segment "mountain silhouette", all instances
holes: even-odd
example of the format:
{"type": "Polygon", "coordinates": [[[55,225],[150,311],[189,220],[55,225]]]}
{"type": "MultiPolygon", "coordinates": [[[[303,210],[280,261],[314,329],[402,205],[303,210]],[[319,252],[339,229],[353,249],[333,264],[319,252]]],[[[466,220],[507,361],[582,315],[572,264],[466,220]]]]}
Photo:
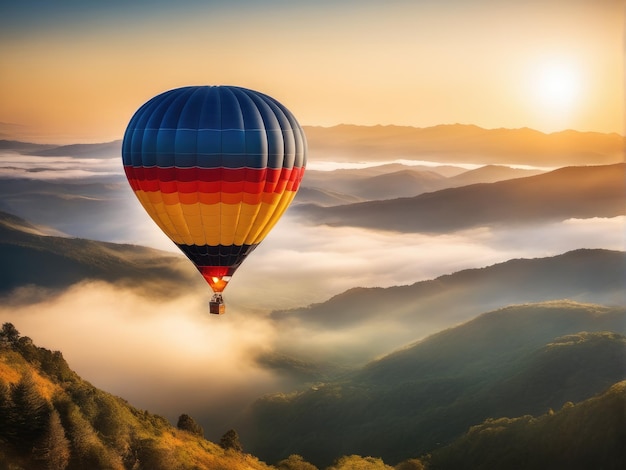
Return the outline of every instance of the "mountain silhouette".
{"type": "Polygon", "coordinates": [[[571,218],[612,217],[626,214],[624,178],[626,163],[610,165],[561,168],[544,174],[486,184],[476,184],[427,193],[414,197],[380,201],[373,201],[330,207],[323,207],[312,205],[298,205],[290,211],[309,223],[359,227],[402,232],[428,232],[439,233],[482,226],[507,226],[565,220],[571,218]]]}
{"type": "Polygon", "coordinates": [[[530,128],[512,129],[486,129],[473,125],[452,124],[421,128],[402,126],[360,126],[343,124],[331,127],[305,126],[310,155],[315,158],[334,161],[381,161],[400,158],[453,163],[467,162],[485,164],[521,164],[543,166],[558,166],[592,164],[609,164],[623,161],[624,137],[616,133],[610,134],[569,130],[547,134],[530,128]]]}
{"type": "Polygon", "coordinates": [[[6,293],[18,287],[29,286],[58,289],[65,288],[72,284],[89,279],[120,283],[132,286],[143,287],[158,285],[179,288],[195,284],[202,286],[202,280],[188,264],[185,258],[157,250],[135,245],[127,245],[48,235],[49,231],[35,226],[18,217],[0,211],[0,258],[3,268],[0,272],[0,293],[6,293]]]}
{"type": "MultiPolygon", "coordinates": [[[[341,194],[350,195],[363,201],[395,199],[399,198],[416,196],[422,193],[479,183],[487,183],[542,174],[542,170],[519,169],[495,165],[489,165],[472,170],[465,170],[448,177],[440,173],[440,167],[431,168],[423,167],[419,169],[402,165],[385,165],[375,172],[371,169],[322,171],[308,170],[302,183],[301,190],[310,190],[331,191],[341,194]]],[[[319,200],[309,197],[302,197],[299,192],[295,199],[295,203],[309,203],[323,206],[353,203],[362,201],[337,200],[330,204],[324,200],[319,200]]]]}

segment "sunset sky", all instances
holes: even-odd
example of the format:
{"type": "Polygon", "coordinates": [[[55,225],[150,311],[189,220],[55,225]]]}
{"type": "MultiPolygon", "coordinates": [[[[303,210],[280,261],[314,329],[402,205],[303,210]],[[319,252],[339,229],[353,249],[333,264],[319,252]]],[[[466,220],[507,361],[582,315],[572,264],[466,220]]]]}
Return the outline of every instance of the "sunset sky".
{"type": "Polygon", "coordinates": [[[531,127],[548,133],[568,128],[587,131],[624,133],[623,61],[625,1],[621,0],[474,0],[416,0],[216,1],[111,1],[103,2],[22,0],[2,3],[0,15],[0,138],[59,143],[110,141],[120,139],[133,112],[152,96],[174,87],[201,84],[227,84],[247,87],[270,94],[289,107],[303,125],[393,124],[423,127],[448,123],[469,123],[488,128],[531,127]]]}

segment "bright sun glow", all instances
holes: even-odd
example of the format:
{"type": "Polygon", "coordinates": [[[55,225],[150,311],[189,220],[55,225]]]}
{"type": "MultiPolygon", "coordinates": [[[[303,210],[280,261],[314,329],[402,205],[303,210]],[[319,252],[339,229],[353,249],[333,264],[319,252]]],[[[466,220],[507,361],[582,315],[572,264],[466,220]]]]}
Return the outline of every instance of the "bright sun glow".
{"type": "Polygon", "coordinates": [[[577,115],[577,109],[581,107],[583,103],[584,73],[576,63],[562,59],[550,59],[536,64],[530,71],[528,97],[535,118],[542,122],[543,128],[557,130],[575,126],[577,115]]]}
{"type": "Polygon", "coordinates": [[[581,80],[579,71],[571,65],[565,64],[554,63],[546,66],[539,71],[536,84],[536,89],[537,93],[547,106],[558,108],[569,107],[575,104],[579,97],[581,85],[581,80]]]}

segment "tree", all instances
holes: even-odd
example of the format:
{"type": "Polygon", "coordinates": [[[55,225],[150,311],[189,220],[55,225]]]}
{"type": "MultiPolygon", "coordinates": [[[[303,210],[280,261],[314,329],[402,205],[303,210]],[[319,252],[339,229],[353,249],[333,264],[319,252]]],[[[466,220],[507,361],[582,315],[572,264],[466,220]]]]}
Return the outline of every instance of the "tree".
{"type": "Polygon", "coordinates": [[[302,456],[296,454],[292,454],[286,459],[279,461],[276,467],[279,470],[319,470],[316,466],[304,460],[302,456]]]}
{"type": "Polygon", "coordinates": [[[46,470],[63,470],[68,466],[70,455],[70,441],[66,438],[64,429],[61,423],[59,413],[54,409],[50,415],[47,431],[38,452],[45,463],[46,470]]]}
{"type": "Polygon", "coordinates": [[[10,396],[10,391],[9,387],[4,380],[0,378],[0,443],[7,439],[9,432],[11,428],[10,423],[12,408],[12,402],[10,396]]]}
{"type": "Polygon", "coordinates": [[[224,434],[221,438],[219,444],[222,448],[227,450],[230,449],[240,452],[242,452],[243,448],[240,442],[238,434],[233,428],[224,434]]]}
{"type": "Polygon", "coordinates": [[[19,339],[20,335],[19,331],[15,327],[12,323],[7,322],[3,324],[2,328],[0,331],[0,344],[6,344],[11,347],[15,347],[19,339]]]}
{"type": "Polygon", "coordinates": [[[190,416],[186,414],[182,414],[178,419],[177,428],[181,430],[189,432],[200,437],[204,437],[204,432],[202,427],[190,416]]]}
{"type": "Polygon", "coordinates": [[[108,449],[89,422],[83,415],[80,408],[68,398],[58,399],[56,403],[59,410],[70,440],[72,449],[71,468],[89,469],[104,468],[118,468],[122,467],[122,460],[121,456],[116,454],[112,449],[108,449]]]}
{"type": "Polygon", "coordinates": [[[351,455],[349,456],[344,456],[338,459],[333,466],[330,467],[326,470],[393,470],[393,468],[385,464],[380,458],[368,457],[364,457],[356,455],[351,455]]]}
{"type": "Polygon", "coordinates": [[[138,440],[133,445],[135,454],[137,455],[137,465],[132,467],[141,470],[170,470],[180,468],[180,464],[176,459],[174,454],[171,449],[161,447],[157,439],[149,438],[138,440]]]}
{"type": "Polygon", "coordinates": [[[34,444],[42,437],[47,428],[51,407],[49,403],[41,396],[31,373],[25,373],[16,384],[12,384],[10,394],[12,403],[10,420],[8,424],[11,426],[10,437],[18,448],[24,451],[32,449],[34,444]]]}

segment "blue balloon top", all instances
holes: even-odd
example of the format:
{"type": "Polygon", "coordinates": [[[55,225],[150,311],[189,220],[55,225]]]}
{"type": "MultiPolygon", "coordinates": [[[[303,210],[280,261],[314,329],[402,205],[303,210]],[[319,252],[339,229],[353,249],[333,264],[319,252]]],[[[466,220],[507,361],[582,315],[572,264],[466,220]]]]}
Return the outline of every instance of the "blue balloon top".
{"type": "Polygon", "coordinates": [[[306,140],[302,129],[291,112],[276,100],[264,94],[244,88],[232,86],[190,86],[167,91],[153,98],[139,108],[132,118],[125,132],[122,148],[122,158],[125,166],[197,168],[284,168],[302,167],[306,166],[306,140]]]}

